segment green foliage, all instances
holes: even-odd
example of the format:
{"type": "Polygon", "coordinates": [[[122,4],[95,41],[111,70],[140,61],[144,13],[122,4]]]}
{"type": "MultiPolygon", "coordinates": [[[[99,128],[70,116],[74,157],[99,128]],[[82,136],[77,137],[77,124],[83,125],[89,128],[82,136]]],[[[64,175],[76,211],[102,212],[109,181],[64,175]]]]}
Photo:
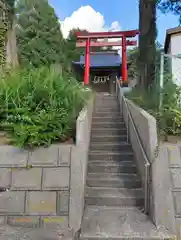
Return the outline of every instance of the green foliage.
{"type": "Polygon", "coordinates": [[[1,130],[8,132],[12,139],[13,143],[21,147],[25,147],[26,146],[31,147],[43,145],[49,145],[56,141],[64,141],[73,135],[71,134],[75,129],[75,124],[76,118],[89,96],[89,92],[86,92],[84,88],[73,78],[67,75],[67,78],[63,77],[55,68],[51,68],[41,67],[42,68],[34,69],[36,68],[18,70],[5,74],[4,78],[1,79],[0,84],[0,126],[1,130]]]}
{"type": "Polygon", "coordinates": [[[181,135],[181,107],[180,103],[181,97],[181,89],[176,85],[172,82],[170,76],[165,76],[164,87],[162,91],[160,91],[159,87],[154,85],[147,90],[133,89],[131,93],[128,94],[128,98],[135,102],[139,106],[147,111],[157,119],[158,126],[160,133],[160,134],[175,135],[181,135]],[[163,99],[163,103],[161,109],[159,106],[160,101],[160,97],[162,95],[163,99]]]}
{"type": "MultiPolygon", "coordinates": [[[[66,50],[66,57],[71,61],[79,61],[81,55],[83,55],[85,51],[85,48],[77,48],[76,45],[77,40],[75,32],[89,33],[88,32],[87,30],[82,30],[78,28],[76,29],[72,29],[69,33],[69,35],[67,39],[66,40],[65,48],[66,50]]],[[[106,51],[102,48],[104,47],[90,47],[90,52],[99,52],[106,51]]],[[[106,48],[107,52],[109,50],[112,50],[112,47],[108,48],[106,48]]],[[[92,41],[96,41],[98,40],[93,40],[92,38],[92,41]]]]}
{"type": "Polygon", "coordinates": [[[67,39],[66,40],[66,56],[68,60],[69,58],[69,61],[78,61],[80,60],[80,56],[83,54],[84,54],[85,49],[83,48],[77,48],[76,46],[77,38],[75,34],[77,32],[88,32],[85,30],[81,30],[77,28],[78,29],[72,29],[69,33],[69,35],[67,39]]]}
{"type": "Polygon", "coordinates": [[[138,47],[136,47],[134,48],[129,50],[128,53],[128,62],[129,66],[128,71],[128,75],[130,78],[134,78],[137,77],[137,67],[138,51],[138,47]]]}
{"type": "MultiPolygon", "coordinates": [[[[129,50],[128,53],[128,62],[129,66],[128,70],[128,74],[130,78],[134,78],[138,76],[138,69],[137,67],[138,63],[139,51],[138,47],[136,47],[134,48],[129,50]]],[[[162,46],[159,42],[156,42],[156,48],[155,65],[155,72],[157,73],[160,67],[160,57],[162,49],[161,50],[162,46]]]]}
{"type": "Polygon", "coordinates": [[[176,15],[179,16],[179,20],[181,24],[181,1],[179,0],[157,0],[158,2],[158,6],[160,10],[164,13],[171,12],[176,15]]]}
{"type": "Polygon", "coordinates": [[[18,13],[17,22],[17,41],[19,52],[20,63],[24,65],[29,65],[37,67],[44,65],[48,66],[51,64],[61,64],[64,70],[69,70],[68,62],[65,55],[65,42],[62,35],[60,28],[60,24],[58,18],[55,13],[53,8],[49,5],[47,0],[19,0],[17,7],[17,15],[18,13]]]}
{"type": "Polygon", "coordinates": [[[9,27],[11,27],[13,22],[15,10],[15,2],[17,1],[13,0],[6,0],[5,3],[6,1],[7,11],[8,21],[9,27]]]}

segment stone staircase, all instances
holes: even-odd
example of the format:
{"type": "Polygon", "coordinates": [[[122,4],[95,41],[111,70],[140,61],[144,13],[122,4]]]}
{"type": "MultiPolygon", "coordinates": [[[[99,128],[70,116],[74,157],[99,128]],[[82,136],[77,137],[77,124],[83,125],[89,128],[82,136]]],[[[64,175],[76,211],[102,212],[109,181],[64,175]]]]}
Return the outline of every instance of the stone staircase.
{"type": "Polygon", "coordinates": [[[88,168],[87,183],[85,199],[85,210],[82,225],[80,239],[84,240],[125,239],[169,239],[167,233],[163,233],[159,231],[142,211],[144,207],[144,196],[139,174],[138,174],[134,158],[134,154],[130,143],[127,143],[126,129],[125,124],[120,115],[120,109],[116,97],[111,95],[105,95],[101,94],[96,97],[94,113],[93,112],[91,139],[90,146],[88,168]]]}

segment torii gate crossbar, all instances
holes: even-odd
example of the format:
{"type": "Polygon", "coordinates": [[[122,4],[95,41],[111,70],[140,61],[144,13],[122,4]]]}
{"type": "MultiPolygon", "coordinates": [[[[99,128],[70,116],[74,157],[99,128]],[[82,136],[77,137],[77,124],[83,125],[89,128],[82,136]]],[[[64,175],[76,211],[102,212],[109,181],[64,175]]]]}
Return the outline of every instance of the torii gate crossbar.
{"type": "MultiPolygon", "coordinates": [[[[93,47],[97,45],[105,46],[109,45],[105,42],[97,43],[97,44],[92,42],[91,40],[97,39],[110,38],[119,38],[123,39],[120,42],[120,47],[122,44],[122,81],[125,82],[128,80],[127,61],[126,51],[126,47],[130,45],[136,45],[134,41],[127,41],[126,38],[132,38],[139,34],[139,30],[130,30],[132,31],[128,31],[108,32],[94,32],[90,33],[80,32],[76,32],[77,41],[78,40],[85,41],[85,43],[80,43],[80,41],[77,42],[76,46],[79,47],[84,47],[85,45],[85,63],[84,80],[84,84],[87,85],[89,84],[90,68],[90,49],[91,45],[93,47]]],[[[118,42],[115,42],[115,45],[118,46],[118,42]]]]}

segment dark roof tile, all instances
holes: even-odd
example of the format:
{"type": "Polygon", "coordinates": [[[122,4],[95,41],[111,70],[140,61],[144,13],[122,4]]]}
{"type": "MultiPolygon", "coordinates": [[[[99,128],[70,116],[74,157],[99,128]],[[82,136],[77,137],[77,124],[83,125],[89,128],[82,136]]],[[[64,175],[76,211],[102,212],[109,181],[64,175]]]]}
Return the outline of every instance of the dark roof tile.
{"type": "MultiPolygon", "coordinates": [[[[90,66],[93,67],[103,67],[120,66],[121,64],[121,56],[115,53],[92,53],[90,56],[90,66]]],[[[84,55],[80,57],[80,61],[78,62],[74,62],[74,64],[83,65],[84,65],[84,55]]]]}

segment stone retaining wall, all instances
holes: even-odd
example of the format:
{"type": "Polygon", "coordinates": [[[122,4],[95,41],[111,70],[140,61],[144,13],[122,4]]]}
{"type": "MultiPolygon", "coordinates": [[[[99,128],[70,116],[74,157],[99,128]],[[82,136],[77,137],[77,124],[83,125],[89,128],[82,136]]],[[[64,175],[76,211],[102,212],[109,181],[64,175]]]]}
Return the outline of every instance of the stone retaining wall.
{"type": "MultiPolygon", "coordinates": [[[[129,100],[126,100],[128,107],[133,119],[143,147],[149,160],[150,164],[150,169],[149,174],[150,180],[149,184],[150,208],[149,215],[152,220],[158,228],[167,230],[173,235],[177,236],[177,240],[181,240],[181,144],[162,143],[158,141],[157,132],[156,119],[145,111],[137,106],[129,100]]],[[[141,163],[141,157],[135,138],[135,142],[131,137],[133,148],[138,162],[141,163]]],[[[127,115],[125,111],[123,111],[123,115],[125,120],[127,119],[127,115]]],[[[131,136],[131,128],[129,132],[131,136]]]]}
{"type": "Polygon", "coordinates": [[[172,181],[169,166],[169,160],[171,156],[169,153],[169,145],[162,144],[160,143],[158,148],[157,155],[155,155],[155,159],[152,163],[150,171],[151,178],[150,189],[151,193],[150,196],[150,203],[151,215],[152,219],[157,227],[160,228],[165,228],[171,232],[169,233],[175,234],[176,236],[176,232],[175,211],[172,190],[173,184],[172,186],[172,181]]]}
{"type": "Polygon", "coordinates": [[[177,235],[177,239],[180,240],[181,238],[181,144],[163,143],[159,144],[158,154],[156,158],[152,165],[152,175],[153,197],[153,204],[152,208],[154,216],[154,220],[157,226],[160,227],[164,226],[164,227],[177,235]]]}
{"type": "Polygon", "coordinates": [[[13,225],[24,225],[32,227],[32,226],[47,225],[54,223],[58,224],[60,228],[68,227],[69,203],[70,175],[70,166],[72,147],[71,145],[53,145],[48,148],[40,148],[32,152],[23,150],[10,146],[0,146],[0,186],[1,190],[0,195],[0,212],[1,218],[5,216],[4,220],[13,225]]]}
{"type": "Polygon", "coordinates": [[[130,112],[134,121],[136,128],[140,138],[141,138],[143,146],[148,158],[149,158],[151,162],[154,159],[155,151],[158,145],[157,134],[157,126],[156,119],[144,110],[135,105],[133,102],[127,99],[126,101],[130,112]]]}
{"type": "Polygon", "coordinates": [[[168,190],[167,191],[167,197],[166,195],[164,200],[163,198],[163,204],[165,201],[165,199],[168,199],[168,194],[171,196],[172,201],[169,206],[165,213],[165,223],[170,226],[172,223],[173,229],[177,234],[177,239],[181,240],[181,144],[177,144],[165,143],[160,146],[159,160],[161,155],[161,154],[166,166],[168,166],[169,171],[170,185],[170,186],[166,185],[164,189],[169,189],[169,193],[168,190]]]}
{"type": "Polygon", "coordinates": [[[1,223],[7,223],[12,225],[30,227],[54,227],[66,231],[70,228],[74,233],[79,229],[83,212],[84,205],[84,188],[85,180],[82,181],[86,174],[86,170],[90,133],[92,114],[93,101],[91,101],[87,107],[81,112],[77,120],[77,127],[76,131],[77,139],[76,145],[70,144],[54,144],[47,148],[39,148],[33,151],[22,150],[12,146],[0,146],[0,217],[1,223]],[[76,194],[77,188],[76,183],[80,185],[79,192],[79,199],[76,194]],[[81,167],[76,168],[76,164],[81,167]],[[77,220],[78,224],[73,219],[73,218],[77,220]],[[83,164],[80,166],[80,162],[83,164]]]}

